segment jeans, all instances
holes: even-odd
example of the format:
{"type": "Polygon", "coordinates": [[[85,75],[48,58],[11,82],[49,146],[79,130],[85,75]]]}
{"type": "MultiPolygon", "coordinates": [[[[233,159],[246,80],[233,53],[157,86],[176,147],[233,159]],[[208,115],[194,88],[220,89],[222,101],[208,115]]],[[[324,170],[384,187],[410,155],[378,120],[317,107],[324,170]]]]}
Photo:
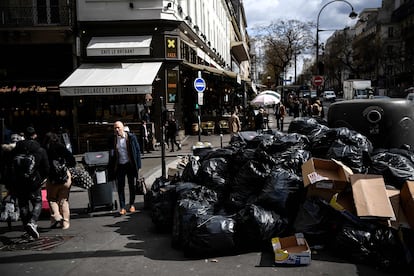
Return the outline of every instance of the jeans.
{"type": "Polygon", "coordinates": [[[18,203],[20,210],[20,215],[22,222],[24,226],[26,225],[30,222],[34,224],[37,224],[37,222],[41,213],[42,209],[42,202],[41,187],[40,187],[34,191],[25,193],[20,193],[16,195],[18,199],[18,203]],[[32,205],[32,211],[30,211],[29,201],[32,205]]]}
{"type": "Polygon", "coordinates": [[[129,204],[132,205],[135,203],[135,181],[136,173],[130,162],[129,163],[123,164],[118,164],[117,170],[116,173],[117,185],[120,207],[121,209],[125,209],[126,205],[125,200],[125,191],[126,177],[128,181],[129,193],[129,204]]]}

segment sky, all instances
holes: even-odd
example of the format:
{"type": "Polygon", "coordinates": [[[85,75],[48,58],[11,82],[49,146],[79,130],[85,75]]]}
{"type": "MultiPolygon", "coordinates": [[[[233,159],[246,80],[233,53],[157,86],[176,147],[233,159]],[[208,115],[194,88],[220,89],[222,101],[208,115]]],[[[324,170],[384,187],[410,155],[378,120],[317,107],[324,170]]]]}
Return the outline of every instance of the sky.
{"type": "MultiPolygon", "coordinates": [[[[244,7],[247,19],[248,33],[251,34],[254,27],[270,25],[271,22],[275,22],[280,19],[288,20],[293,19],[305,22],[313,22],[316,27],[318,15],[320,11],[319,20],[319,29],[338,30],[355,24],[357,19],[352,19],[348,17],[352,9],[346,2],[350,3],[353,7],[355,12],[359,14],[364,8],[379,8],[382,4],[382,0],[351,0],[343,1],[339,0],[335,1],[329,0],[243,0],[244,7]],[[327,5],[322,9],[325,4],[327,5]]],[[[319,43],[324,42],[333,32],[325,31],[319,33],[319,43]]]]}

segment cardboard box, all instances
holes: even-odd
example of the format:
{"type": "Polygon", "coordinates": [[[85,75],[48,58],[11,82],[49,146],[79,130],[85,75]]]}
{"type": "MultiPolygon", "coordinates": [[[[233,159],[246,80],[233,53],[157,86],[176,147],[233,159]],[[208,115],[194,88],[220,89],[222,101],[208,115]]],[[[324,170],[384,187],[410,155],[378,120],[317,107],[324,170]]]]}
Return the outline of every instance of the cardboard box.
{"type": "Polygon", "coordinates": [[[307,242],[304,237],[303,233],[297,233],[293,236],[281,238],[277,237],[271,239],[275,257],[275,265],[305,265],[310,264],[311,260],[311,251],[307,242]]]}
{"type": "Polygon", "coordinates": [[[413,230],[414,228],[414,181],[406,181],[403,185],[400,194],[401,205],[404,212],[404,214],[408,223],[413,230]]]}
{"type": "Polygon", "coordinates": [[[317,196],[323,198],[329,202],[333,195],[342,191],[350,185],[350,175],[352,175],[352,170],[342,163],[333,159],[332,160],[312,158],[302,165],[302,173],[304,185],[307,189],[307,196],[317,196]]]}
{"type": "Polygon", "coordinates": [[[376,219],[385,220],[390,219],[395,220],[395,215],[386,191],[385,183],[382,175],[354,174],[350,176],[353,196],[355,205],[356,213],[358,217],[370,219],[376,219]]]}

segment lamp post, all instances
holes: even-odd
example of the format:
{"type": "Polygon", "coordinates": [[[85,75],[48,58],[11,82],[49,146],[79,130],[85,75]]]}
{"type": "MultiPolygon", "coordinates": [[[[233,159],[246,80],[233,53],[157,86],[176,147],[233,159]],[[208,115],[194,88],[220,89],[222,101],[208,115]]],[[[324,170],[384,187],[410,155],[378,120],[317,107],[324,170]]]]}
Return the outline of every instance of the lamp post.
{"type": "Polygon", "coordinates": [[[316,41],[316,59],[317,73],[320,74],[319,69],[319,32],[324,30],[320,30],[319,27],[319,21],[320,15],[324,8],[330,4],[336,2],[343,2],[349,5],[351,9],[351,14],[350,12],[349,16],[351,19],[355,19],[358,15],[354,10],[354,8],[352,5],[352,4],[345,0],[334,0],[325,4],[320,10],[317,17],[317,22],[316,41]]]}

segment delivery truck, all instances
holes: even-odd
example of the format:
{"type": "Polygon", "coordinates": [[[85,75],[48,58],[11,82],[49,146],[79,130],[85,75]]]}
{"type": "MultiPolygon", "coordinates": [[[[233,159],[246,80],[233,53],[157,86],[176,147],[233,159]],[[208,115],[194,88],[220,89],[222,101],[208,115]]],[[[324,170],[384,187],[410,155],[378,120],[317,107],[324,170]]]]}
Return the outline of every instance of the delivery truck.
{"type": "Polygon", "coordinates": [[[351,79],[347,80],[345,80],[343,84],[343,96],[344,100],[359,99],[367,99],[369,91],[372,90],[371,85],[371,80],[351,79]]]}

